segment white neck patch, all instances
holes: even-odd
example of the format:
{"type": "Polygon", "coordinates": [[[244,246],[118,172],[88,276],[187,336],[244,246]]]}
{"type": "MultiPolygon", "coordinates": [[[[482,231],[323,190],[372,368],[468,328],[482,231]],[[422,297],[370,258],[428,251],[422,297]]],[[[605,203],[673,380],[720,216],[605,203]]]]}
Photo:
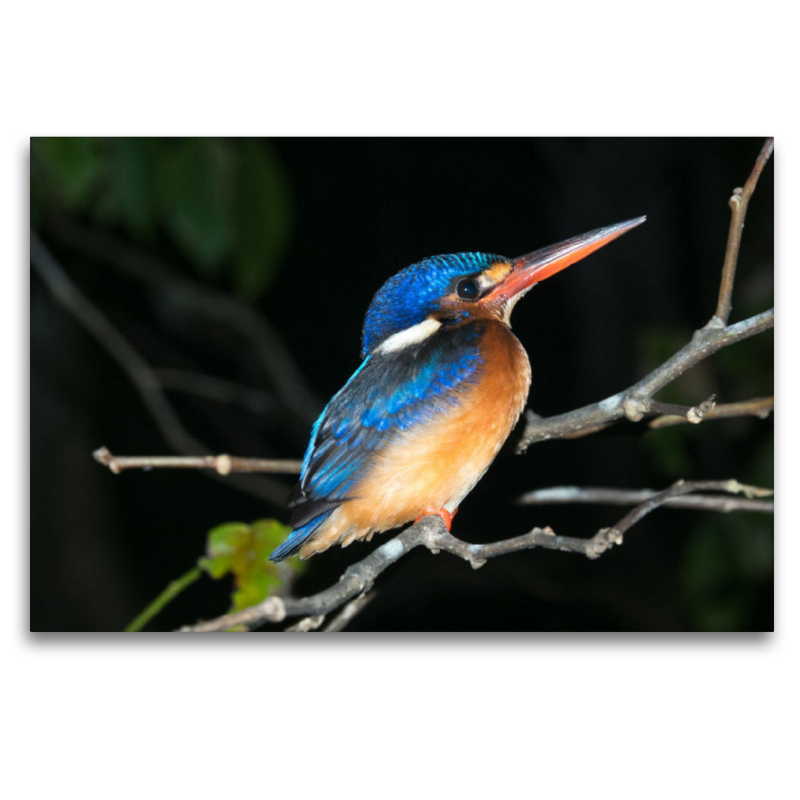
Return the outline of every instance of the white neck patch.
{"type": "Polygon", "coordinates": [[[393,334],[380,344],[375,352],[384,353],[395,352],[414,344],[422,342],[438,330],[441,326],[441,322],[432,318],[427,318],[426,320],[411,327],[393,334]]]}
{"type": "Polygon", "coordinates": [[[528,293],[536,284],[531,284],[506,301],[503,313],[503,320],[508,327],[511,328],[511,322],[510,320],[511,314],[515,306],[524,295],[528,293]]]}

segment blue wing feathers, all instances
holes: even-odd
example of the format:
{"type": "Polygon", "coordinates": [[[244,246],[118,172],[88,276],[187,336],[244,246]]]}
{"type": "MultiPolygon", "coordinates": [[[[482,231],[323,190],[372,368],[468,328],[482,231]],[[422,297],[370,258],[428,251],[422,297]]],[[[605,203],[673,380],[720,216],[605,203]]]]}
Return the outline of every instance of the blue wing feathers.
{"type": "Polygon", "coordinates": [[[325,521],[333,511],[328,512],[317,516],[310,522],[294,530],[282,544],[271,553],[270,560],[274,562],[279,562],[298,553],[298,552],[305,543],[325,521]]]}
{"type": "Polygon", "coordinates": [[[343,388],[331,400],[313,427],[311,439],[304,458],[300,480],[291,498],[293,534],[271,556],[272,560],[279,560],[295,553],[343,500],[356,495],[359,481],[375,454],[399,434],[434,418],[436,414],[460,402],[463,394],[479,380],[483,364],[479,344],[485,329],[483,323],[475,322],[465,326],[441,329],[418,346],[394,352],[369,355],[343,388]]]}

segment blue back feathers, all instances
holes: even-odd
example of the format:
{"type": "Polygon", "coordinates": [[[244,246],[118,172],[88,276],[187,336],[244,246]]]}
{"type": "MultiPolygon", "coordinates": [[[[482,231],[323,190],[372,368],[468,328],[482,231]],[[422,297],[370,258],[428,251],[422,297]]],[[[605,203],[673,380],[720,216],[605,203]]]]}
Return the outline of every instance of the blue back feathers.
{"type": "Polygon", "coordinates": [[[452,292],[458,279],[484,271],[503,257],[481,253],[460,253],[429,258],[406,268],[387,281],[376,294],[368,310],[363,330],[362,365],[330,402],[315,424],[303,463],[300,480],[289,501],[294,531],[270,557],[277,562],[297,553],[344,500],[358,496],[358,485],[377,454],[408,430],[428,422],[456,404],[478,383],[484,368],[480,346],[487,323],[477,320],[456,326],[445,325],[414,346],[388,352],[375,351],[387,338],[422,322],[438,308],[440,299],[452,292]]]}
{"type": "Polygon", "coordinates": [[[427,258],[400,271],[385,283],[375,295],[367,312],[363,332],[362,357],[365,357],[390,336],[424,321],[437,308],[439,299],[452,291],[457,278],[483,271],[498,261],[506,260],[499,256],[483,253],[457,253],[427,258]]]}
{"type": "Polygon", "coordinates": [[[294,510],[291,522],[294,527],[304,526],[317,516],[335,507],[343,500],[356,495],[358,482],[375,454],[403,432],[433,419],[440,413],[460,402],[464,394],[478,382],[483,368],[483,359],[479,345],[486,328],[485,322],[474,322],[463,326],[441,329],[414,348],[368,356],[343,389],[335,395],[315,424],[304,460],[301,477],[289,504],[294,510]]]}

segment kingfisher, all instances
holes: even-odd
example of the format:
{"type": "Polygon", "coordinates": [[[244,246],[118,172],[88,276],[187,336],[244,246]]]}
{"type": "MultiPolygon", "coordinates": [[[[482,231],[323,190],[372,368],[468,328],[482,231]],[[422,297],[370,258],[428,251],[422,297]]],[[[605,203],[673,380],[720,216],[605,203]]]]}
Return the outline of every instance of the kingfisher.
{"type": "Polygon", "coordinates": [[[441,516],[448,530],[459,505],[487,470],[514,427],[526,403],[531,379],[530,363],[525,350],[510,328],[510,315],[517,302],[538,283],[578,261],[645,221],[643,216],[592,231],[513,259],[481,252],[467,252],[429,257],[398,272],[379,289],[368,308],[363,328],[361,364],[342,389],[332,398],[314,425],[302,465],[300,479],[289,500],[293,531],[269,558],[276,563],[296,554],[305,559],[338,543],[344,546],[430,515],[441,516]]]}

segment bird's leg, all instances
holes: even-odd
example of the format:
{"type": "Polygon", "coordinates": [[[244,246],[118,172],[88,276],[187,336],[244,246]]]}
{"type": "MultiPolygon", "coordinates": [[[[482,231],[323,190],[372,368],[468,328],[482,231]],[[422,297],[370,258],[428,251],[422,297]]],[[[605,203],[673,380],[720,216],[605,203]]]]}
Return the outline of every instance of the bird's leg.
{"type": "Polygon", "coordinates": [[[451,529],[452,520],[458,511],[457,507],[452,513],[443,508],[436,509],[432,508],[425,508],[420,516],[415,520],[415,524],[426,516],[437,516],[442,519],[449,533],[451,529]]]}

